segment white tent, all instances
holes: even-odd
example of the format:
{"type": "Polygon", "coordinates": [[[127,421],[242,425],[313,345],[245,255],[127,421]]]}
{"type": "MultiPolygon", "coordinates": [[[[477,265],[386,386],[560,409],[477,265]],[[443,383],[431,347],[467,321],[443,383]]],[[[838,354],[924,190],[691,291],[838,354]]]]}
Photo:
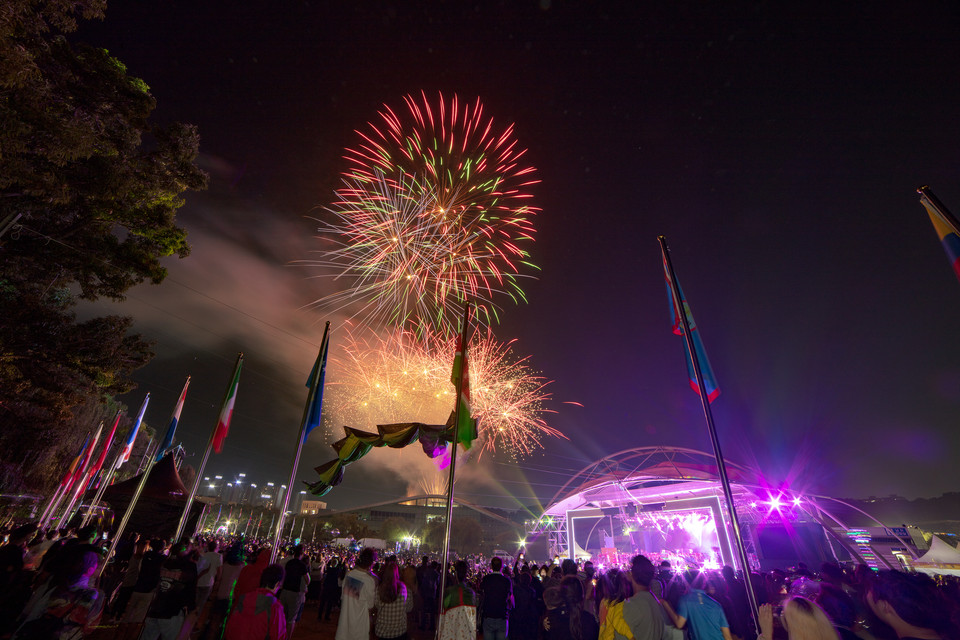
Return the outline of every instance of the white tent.
{"type": "Polygon", "coordinates": [[[912,564],[917,571],[930,575],[943,574],[960,576],[960,552],[935,535],[933,535],[930,549],[912,564]]]}

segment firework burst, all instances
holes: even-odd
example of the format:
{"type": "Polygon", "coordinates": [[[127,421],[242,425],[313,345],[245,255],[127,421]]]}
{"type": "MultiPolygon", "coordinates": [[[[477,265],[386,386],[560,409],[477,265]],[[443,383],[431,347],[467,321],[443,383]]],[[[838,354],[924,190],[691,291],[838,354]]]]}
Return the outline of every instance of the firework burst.
{"type": "MultiPolygon", "coordinates": [[[[444,338],[434,333],[418,337],[409,331],[395,330],[385,338],[372,341],[350,338],[333,365],[338,375],[329,382],[325,402],[330,415],[341,422],[362,428],[370,428],[374,425],[413,421],[440,424],[446,421],[454,404],[455,393],[450,377],[455,338],[444,338]]],[[[561,433],[547,424],[543,417],[549,411],[544,405],[551,395],[545,388],[550,383],[531,369],[527,358],[516,357],[512,349],[512,342],[499,343],[489,331],[471,345],[469,352],[472,410],[477,421],[482,451],[500,451],[514,457],[525,456],[541,446],[545,436],[564,437],[561,433]]]]}
{"type": "Polygon", "coordinates": [[[324,237],[333,241],[334,248],[313,264],[326,267],[349,284],[347,289],[317,301],[318,305],[342,307],[356,303],[359,308],[352,314],[368,325],[384,321],[419,332],[432,330],[446,336],[456,332],[457,309],[465,299],[476,302],[480,319],[488,324],[496,319],[499,298],[511,298],[515,303],[525,299],[519,283],[521,268],[534,268],[524,247],[534,240],[533,217],[538,210],[531,203],[529,189],[536,181],[533,167],[525,166],[511,126],[498,130],[491,118],[485,118],[480,100],[472,104],[441,96],[433,103],[422,93],[421,98],[405,97],[405,110],[398,113],[385,105],[379,120],[360,132],[360,144],[344,153],[349,166],[343,175],[344,186],[336,192],[337,201],[328,209],[334,218],[320,229],[324,237]]]}

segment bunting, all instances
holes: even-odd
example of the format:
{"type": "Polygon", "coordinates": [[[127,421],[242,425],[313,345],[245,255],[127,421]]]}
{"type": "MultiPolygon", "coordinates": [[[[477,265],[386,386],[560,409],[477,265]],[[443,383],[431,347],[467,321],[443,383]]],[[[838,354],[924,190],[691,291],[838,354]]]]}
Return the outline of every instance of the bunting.
{"type": "Polygon", "coordinates": [[[419,441],[424,453],[431,458],[438,458],[455,438],[453,418],[444,425],[428,425],[421,423],[403,423],[377,426],[378,433],[372,433],[344,426],[346,437],[334,443],[333,447],[338,457],[315,469],[320,476],[319,480],[313,483],[306,483],[312,493],[317,496],[322,496],[341,483],[346,466],[361,459],[374,447],[403,448],[419,441]]]}

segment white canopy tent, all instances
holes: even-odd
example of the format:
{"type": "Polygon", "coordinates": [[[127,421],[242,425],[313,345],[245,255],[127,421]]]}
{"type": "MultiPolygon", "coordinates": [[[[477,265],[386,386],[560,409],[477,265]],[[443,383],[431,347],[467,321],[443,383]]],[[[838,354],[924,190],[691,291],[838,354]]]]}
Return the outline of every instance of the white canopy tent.
{"type": "Polygon", "coordinates": [[[960,551],[954,548],[937,536],[933,535],[930,549],[912,564],[917,571],[932,575],[949,575],[960,576],[960,551]]]}

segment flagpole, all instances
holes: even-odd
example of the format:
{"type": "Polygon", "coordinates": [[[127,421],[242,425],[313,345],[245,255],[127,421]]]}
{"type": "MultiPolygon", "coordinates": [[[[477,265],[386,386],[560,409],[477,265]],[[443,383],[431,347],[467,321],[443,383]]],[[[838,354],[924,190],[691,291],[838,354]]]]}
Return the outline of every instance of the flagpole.
{"type": "Polygon", "coordinates": [[[110,547],[105,559],[98,572],[98,577],[101,576],[110,558],[112,557],[140,497],[154,465],[155,461],[151,457],[148,461],[146,468],[142,473],[141,478],[121,521],[119,526],[113,537],[110,547]]]}
{"type": "MultiPolygon", "coordinates": [[[[446,517],[443,548],[443,556],[441,560],[441,575],[439,596],[439,604],[441,612],[446,585],[447,569],[453,510],[453,503],[457,449],[459,442],[459,433],[462,404],[461,396],[465,372],[464,369],[469,365],[466,357],[467,349],[467,338],[470,315],[470,302],[465,303],[460,338],[461,368],[456,383],[456,400],[454,420],[454,431],[451,446],[451,455],[448,482],[446,517]]],[[[437,637],[439,638],[441,625],[437,625],[437,637]]]]}
{"type": "Polygon", "coordinates": [[[709,399],[689,324],[683,300],[664,236],[658,236],[663,258],[670,275],[670,285],[679,310],[679,319],[682,323],[687,349],[693,365],[707,426],[713,449],[730,521],[733,529],[739,558],[744,574],[744,582],[754,624],[759,631],[759,607],[752,585],[750,569],[732,492],[713,417],[709,399]]]}
{"type": "Polygon", "coordinates": [[[80,471],[75,488],[59,526],[60,529],[71,521],[75,506],[79,510],[78,500],[82,503],[82,495],[89,480],[88,473],[93,468],[89,465],[93,462],[93,452],[97,445],[104,425],[104,421],[101,421],[96,436],[91,444],[89,455],[80,471]]]}
{"type": "Polygon", "coordinates": [[[52,495],[39,520],[39,529],[43,530],[47,520],[61,500],[65,487],[64,483],[60,482],[52,495]]]}
{"type": "Polygon", "coordinates": [[[936,210],[940,215],[957,234],[960,234],[960,223],[930,189],[927,185],[917,188],[917,193],[921,196],[921,200],[926,199],[936,210]]]}
{"type": "MultiPolygon", "coordinates": [[[[191,508],[203,477],[205,466],[211,454],[215,437],[220,423],[220,414],[218,413],[217,423],[211,431],[199,468],[197,469],[195,481],[188,496],[186,503],[173,540],[178,542],[185,529],[191,508]]],[[[238,355],[233,373],[228,384],[221,407],[225,405],[234,387],[233,382],[235,381],[243,360],[243,354],[241,351],[238,355]]]]}
{"type": "MultiPolygon", "coordinates": [[[[104,464],[111,448],[123,413],[123,409],[118,409],[114,419],[114,423],[110,433],[107,437],[100,455],[97,461],[95,470],[91,475],[87,483],[88,487],[104,469],[104,464]]],[[[94,509],[98,504],[105,490],[112,478],[117,465],[118,458],[114,462],[113,466],[103,476],[99,485],[95,489],[94,499],[88,505],[88,509],[81,522],[81,527],[86,526],[91,518],[94,509]]]]}
{"type": "Polygon", "coordinates": [[[81,464],[83,455],[85,455],[87,446],[90,444],[91,432],[87,436],[81,449],[61,481],[57,491],[55,491],[50,503],[42,516],[38,528],[43,529],[53,520],[65,495],[72,489],[77,467],[81,464]]]}
{"type": "Polygon", "coordinates": [[[326,323],[318,357],[318,363],[313,374],[313,378],[310,382],[307,400],[305,404],[299,431],[297,444],[289,479],[280,511],[279,518],[271,550],[270,564],[276,560],[279,544],[286,514],[290,501],[290,496],[295,486],[296,476],[312,406],[318,392],[322,393],[322,389],[317,389],[324,378],[327,352],[329,351],[329,329],[330,325],[329,321],[326,323]]]}
{"type": "Polygon", "coordinates": [[[114,477],[118,467],[121,463],[123,452],[121,451],[117,456],[98,488],[93,500],[89,506],[86,514],[81,524],[81,527],[86,526],[91,518],[95,509],[99,507],[99,504],[103,497],[104,492],[110,485],[114,477]]]}

